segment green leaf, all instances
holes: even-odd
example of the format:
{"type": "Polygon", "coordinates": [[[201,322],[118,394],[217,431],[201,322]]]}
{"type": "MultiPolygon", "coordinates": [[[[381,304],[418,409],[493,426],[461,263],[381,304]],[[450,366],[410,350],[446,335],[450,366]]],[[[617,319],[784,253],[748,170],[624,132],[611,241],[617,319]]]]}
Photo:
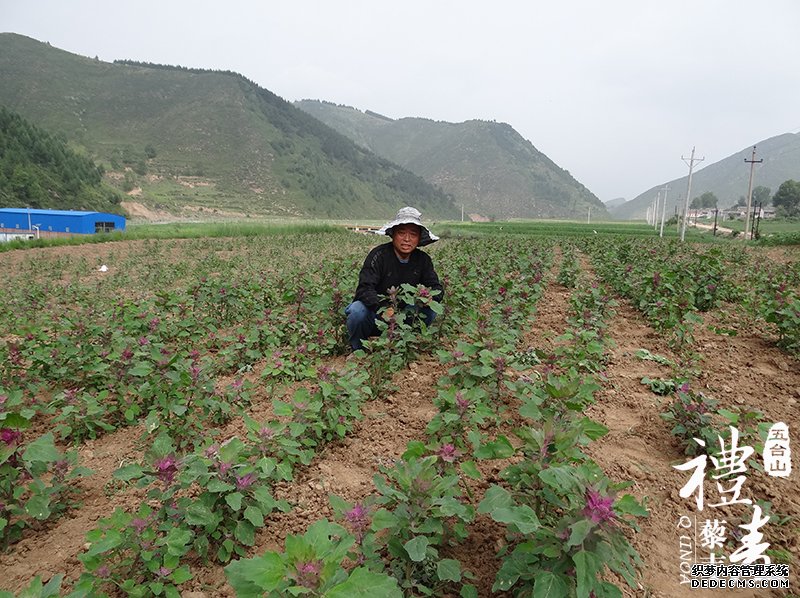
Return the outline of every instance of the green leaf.
{"type": "Polygon", "coordinates": [[[193,578],[193,576],[188,566],[185,565],[172,572],[170,576],[171,581],[176,585],[179,585],[193,578]]]}
{"type": "Polygon", "coordinates": [[[175,556],[183,556],[187,551],[187,545],[192,541],[193,533],[188,529],[176,527],[170,530],[166,537],[167,554],[175,556]]]}
{"type": "Polygon", "coordinates": [[[580,551],[572,556],[575,566],[575,570],[577,586],[577,598],[589,598],[591,592],[594,588],[596,581],[596,574],[601,569],[602,565],[597,556],[590,552],[586,551],[580,551]]]}
{"type": "Polygon", "coordinates": [[[594,591],[596,598],[623,598],[622,591],[618,587],[611,583],[607,582],[601,582],[600,585],[595,587],[594,591]]]}
{"type": "Polygon", "coordinates": [[[282,509],[281,504],[286,501],[275,501],[275,500],[270,493],[268,488],[264,486],[259,486],[254,490],[252,494],[263,514],[267,515],[273,511],[276,507],[282,509]]]}
{"type": "Polygon", "coordinates": [[[556,466],[545,469],[539,472],[538,477],[546,484],[562,492],[567,491],[577,494],[582,494],[582,488],[576,477],[575,468],[571,466],[556,466]]]}
{"type": "Polygon", "coordinates": [[[642,505],[630,494],[625,494],[615,502],[614,507],[619,512],[636,516],[645,517],[649,516],[649,511],[642,505]]]}
{"type": "MultiPolygon", "coordinates": [[[[53,576],[44,586],[38,594],[36,594],[36,598],[47,598],[58,597],[60,594],[60,589],[64,574],[59,573],[59,574],[53,576]]],[[[19,598],[25,598],[23,593],[19,598]]]]}
{"type": "Polygon", "coordinates": [[[244,512],[244,517],[257,528],[264,527],[264,519],[261,510],[256,507],[251,505],[246,508],[244,512]]]}
{"type": "Polygon", "coordinates": [[[265,593],[275,590],[285,577],[285,566],[280,555],[273,552],[267,552],[261,556],[249,559],[243,559],[233,562],[225,567],[225,572],[231,585],[239,598],[259,598],[265,593]]]}
{"type": "Polygon", "coordinates": [[[452,559],[443,559],[437,563],[437,575],[440,581],[448,581],[459,582],[461,579],[461,567],[459,561],[452,559]]]}
{"type": "Polygon", "coordinates": [[[499,459],[508,458],[514,455],[514,449],[509,440],[505,436],[501,435],[495,440],[489,442],[478,448],[475,452],[475,457],[481,459],[499,459]]]}
{"type": "Polygon", "coordinates": [[[478,593],[477,589],[474,585],[470,584],[464,584],[461,589],[459,596],[462,598],[478,598],[478,593]]]}
{"type": "Polygon", "coordinates": [[[548,571],[542,571],[536,574],[535,579],[532,598],[559,598],[569,595],[568,585],[565,581],[562,576],[548,571]]]}
{"type": "Polygon", "coordinates": [[[537,422],[541,419],[541,411],[538,405],[533,403],[529,401],[519,408],[519,412],[521,416],[537,422]]]}
{"type": "Polygon", "coordinates": [[[234,437],[221,445],[219,449],[219,456],[220,460],[229,463],[234,463],[238,462],[240,453],[241,453],[244,447],[243,441],[237,437],[234,437]]]}
{"type": "Polygon", "coordinates": [[[137,464],[132,464],[121,467],[113,472],[113,478],[124,481],[129,481],[133,479],[140,478],[145,475],[142,467],[137,464]]]}
{"type": "Polygon", "coordinates": [[[333,587],[324,594],[324,598],[371,598],[375,597],[388,598],[402,598],[403,595],[395,579],[385,574],[372,572],[362,566],[353,570],[346,581],[333,587]]]}
{"type": "Polygon", "coordinates": [[[292,466],[289,462],[285,461],[281,461],[277,466],[276,470],[279,475],[280,479],[287,481],[292,481],[293,477],[293,473],[292,466]]]}
{"type": "Polygon", "coordinates": [[[522,534],[530,534],[536,531],[540,527],[540,523],[534,511],[526,505],[521,506],[505,507],[494,508],[491,513],[492,520],[502,523],[515,525],[522,534]]]}
{"type": "Polygon", "coordinates": [[[374,531],[379,531],[385,529],[392,528],[396,526],[398,522],[397,516],[385,509],[380,509],[373,514],[371,528],[374,531]]]}
{"type": "Polygon", "coordinates": [[[225,496],[225,500],[228,505],[235,511],[239,511],[242,502],[243,496],[240,492],[234,492],[225,496]]]}
{"type": "Polygon", "coordinates": [[[483,499],[479,505],[478,509],[478,513],[483,514],[488,514],[498,508],[507,508],[513,506],[513,500],[511,495],[508,491],[501,487],[493,484],[486,492],[483,499]]]}
{"type": "Polygon", "coordinates": [[[51,462],[58,461],[62,456],[55,446],[54,441],[53,433],[47,433],[30,443],[23,454],[23,460],[27,462],[51,462]]]}
{"type": "Polygon", "coordinates": [[[206,489],[211,492],[216,493],[226,492],[234,489],[236,487],[233,485],[225,482],[219,479],[212,479],[207,483],[206,489]]]}
{"type": "Polygon", "coordinates": [[[277,400],[273,400],[273,412],[275,416],[280,417],[290,417],[293,415],[293,411],[292,406],[282,401],[275,399],[277,400]]]}
{"type": "Polygon", "coordinates": [[[237,522],[234,532],[234,537],[245,546],[253,546],[255,543],[255,528],[250,522],[241,520],[237,522]]]}
{"type": "Polygon", "coordinates": [[[44,495],[34,495],[25,503],[25,512],[30,516],[38,520],[44,520],[51,516],[50,502],[49,497],[44,495]]]}
{"type": "Polygon", "coordinates": [[[0,414],[0,422],[2,422],[2,427],[21,429],[25,429],[29,427],[30,423],[29,419],[18,413],[14,412],[10,412],[8,413],[0,414]]]}
{"type": "Polygon", "coordinates": [[[425,454],[426,450],[424,443],[417,441],[410,441],[407,445],[406,451],[402,455],[403,461],[408,461],[412,459],[419,459],[425,454]]]}
{"type": "Polygon", "coordinates": [[[476,465],[474,461],[463,461],[460,465],[462,472],[469,477],[473,479],[480,480],[482,476],[476,465]]]}
{"type": "Polygon", "coordinates": [[[149,363],[145,362],[141,362],[129,370],[129,374],[133,376],[140,377],[144,377],[148,376],[152,373],[153,369],[149,363]]]}
{"type": "Polygon", "coordinates": [[[588,520],[580,520],[570,526],[571,530],[570,536],[567,542],[567,546],[577,546],[582,543],[591,531],[595,524],[588,520]]]}
{"type": "Polygon", "coordinates": [[[582,423],[584,434],[591,440],[596,440],[604,436],[608,433],[609,429],[603,425],[589,418],[583,418],[582,423]]]}
{"type": "Polygon", "coordinates": [[[341,515],[352,507],[351,503],[348,502],[336,495],[331,493],[328,496],[330,504],[332,508],[337,515],[337,517],[341,515]]]}
{"type": "Polygon", "coordinates": [[[424,560],[426,555],[426,551],[429,544],[429,539],[425,536],[417,536],[403,545],[410,559],[415,562],[420,562],[424,560]]]}
{"type": "Polygon", "coordinates": [[[492,367],[484,365],[476,365],[471,368],[469,372],[471,375],[480,378],[485,378],[491,376],[495,373],[495,369],[492,367]]]}
{"type": "Polygon", "coordinates": [[[194,502],[186,509],[186,520],[190,525],[203,526],[209,526],[216,527],[218,520],[216,515],[204,504],[200,502],[194,502]]]}
{"type": "Polygon", "coordinates": [[[113,530],[109,530],[103,538],[95,542],[92,542],[88,550],[85,554],[88,557],[97,556],[115,548],[122,543],[122,535],[117,531],[113,530]]]}

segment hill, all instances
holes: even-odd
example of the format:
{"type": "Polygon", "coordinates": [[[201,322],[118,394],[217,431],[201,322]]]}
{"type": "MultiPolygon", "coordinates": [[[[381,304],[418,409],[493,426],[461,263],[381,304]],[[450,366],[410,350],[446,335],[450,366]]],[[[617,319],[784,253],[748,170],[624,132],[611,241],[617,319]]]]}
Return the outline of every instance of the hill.
{"type": "Polygon", "coordinates": [[[608,210],[611,210],[617,207],[623,205],[627,201],[623,198],[614,198],[616,199],[609,200],[605,202],[605,205],[608,210]]]}
{"type": "Polygon", "coordinates": [[[417,118],[392,119],[368,110],[363,112],[354,108],[316,100],[300,100],[296,105],[366,148],[406,168],[446,191],[468,213],[492,218],[585,218],[590,205],[593,218],[608,218],[606,208],[598,198],[507,124],[475,120],[459,123],[453,123],[417,118]]]}
{"type": "MultiPolygon", "coordinates": [[[[752,157],[752,144],[730,156],[694,172],[692,179],[691,199],[699,196],[706,192],[711,192],[717,196],[719,207],[729,207],[735,205],[741,196],[746,198],[751,167],[743,161],[752,157]]],[[[756,164],[754,172],[754,186],[768,186],[774,194],[781,183],[789,179],[800,180],[800,134],[785,133],[756,143],[757,151],[756,159],[763,159],[764,163],[756,164]]],[[[611,210],[613,217],[620,219],[644,219],[648,208],[660,189],[667,183],[671,189],[668,191],[667,214],[673,214],[679,202],[682,211],[686,195],[688,178],[687,176],[655,186],[622,205],[611,210]]]]}
{"type": "Polygon", "coordinates": [[[62,138],[57,137],[32,124],[15,113],[0,106],[0,207],[23,207],[57,209],[76,209],[120,213],[120,194],[102,181],[103,169],[95,164],[88,158],[73,151],[62,138]]]}
{"type": "Polygon", "coordinates": [[[72,54],[20,35],[0,33],[0,103],[40,126],[60,134],[106,167],[107,177],[144,204],[176,211],[189,207],[248,214],[337,217],[386,218],[404,205],[417,205],[427,216],[452,217],[458,215],[451,198],[419,177],[361,147],[269,91],[235,73],[129,63],[108,63],[72,54]]]}

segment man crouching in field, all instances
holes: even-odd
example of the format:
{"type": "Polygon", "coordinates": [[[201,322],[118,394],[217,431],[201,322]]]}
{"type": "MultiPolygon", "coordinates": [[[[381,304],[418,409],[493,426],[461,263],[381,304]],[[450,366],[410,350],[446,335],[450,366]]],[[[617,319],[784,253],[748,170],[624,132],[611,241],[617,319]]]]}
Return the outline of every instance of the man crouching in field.
{"type": "MultiPolygon", "coordinates": [[[[429,288],[437,301],[442,302],[443,289],[429,255],[417,248],[439,240],[421,223],[421,213],[413,207],[403,207],[393,220],[387,223],[378,233],[391,236],[391,242],[380,245],[369,251],[359,275],[359,280],[353,301],[345,310],[350,345],[353,351],[363,349],[362,342],[368,338],[380,334],[376,323],[379,308],[385,307],[389,304],[386,299],[381,300],[379,296],[386,296],[391,287],[400,288],[402,284],[407,283],[415,286],[421,284],[429,288]]],[[[429,326],[436,315],[428,306],[419,310],[429,326]]],[[[392,307],[387,307],[382,316],[388,320],[393,314],[392,307]]]]}

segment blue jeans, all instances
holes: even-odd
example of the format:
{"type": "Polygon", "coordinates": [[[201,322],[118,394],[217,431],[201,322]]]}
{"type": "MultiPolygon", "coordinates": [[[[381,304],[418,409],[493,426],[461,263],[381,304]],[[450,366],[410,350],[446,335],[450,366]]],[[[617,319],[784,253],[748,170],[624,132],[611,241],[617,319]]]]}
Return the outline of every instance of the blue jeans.
{"type": "MultiPolygon", "coordinates": [[[[362,342],[372,336],[377,336],[379,332],[376,322],[378,318],[377,312],[369,308],[360,301],[355,301],[346,307],[344,312],[347,317],[346,325],[348,332],[348,338],[350,345],[353,350],[358,350],[363,348],[362,342]]],[[[418,312],[423,315],[426,325],[430,326],[436,316],[435,312],[428,307],[418,308],[414,306],[406,306],[403,311],[407,314],[418,312]]]]}

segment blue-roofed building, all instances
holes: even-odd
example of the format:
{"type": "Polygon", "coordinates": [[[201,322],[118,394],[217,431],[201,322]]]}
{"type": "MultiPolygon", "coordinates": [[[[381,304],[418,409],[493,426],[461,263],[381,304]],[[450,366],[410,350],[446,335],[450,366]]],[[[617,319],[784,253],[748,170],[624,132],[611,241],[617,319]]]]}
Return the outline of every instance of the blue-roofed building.
{"type": "Polygon", "coordinates": [[[7,241],[9,237],[18,238],[67,236],[117,231],[124,231],[126,226],[126,219],[116,214],[88,211],[54,210],[19,208],[0,208],[0,235],[5,235],[7,241]]]}

